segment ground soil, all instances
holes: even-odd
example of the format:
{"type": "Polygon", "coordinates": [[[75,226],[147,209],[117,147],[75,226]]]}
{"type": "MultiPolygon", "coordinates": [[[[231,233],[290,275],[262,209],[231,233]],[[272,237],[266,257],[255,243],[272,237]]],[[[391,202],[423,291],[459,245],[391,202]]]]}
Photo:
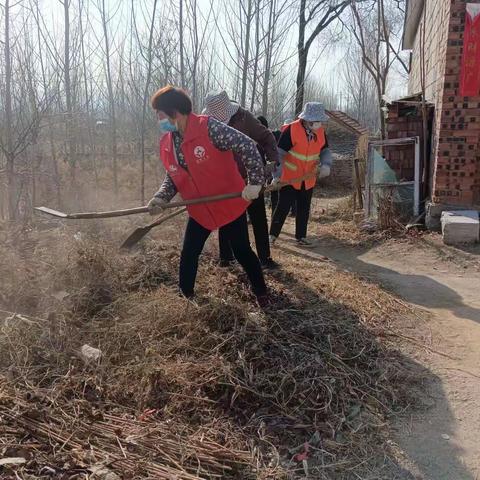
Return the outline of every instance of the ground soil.
{"type": "MultiPolygon", "coordinates": [[[[476,348],[480,343],[480,247],[460,249],[444,246],[439,235],[429,234],[416,236],[373,234],[362,233],[352,222],[345,193],[321,190],[315,197],[309,234],[316,242],[315,249],[297,249],[293,234],[293,221],[289,219],[273,253],[274,258],[283,266],[283,270],[268,274],[269,281],[285,282],[286,290],[296,298],[305,298],[305,305],[310,305],[312,298],[321,307],[319,311],[334,319],[334,325],[338,325],[338,312],[351,312],[359,326],[352,337],[364,331],[361,326],[366,319],[372,324],[368,335],[375,335],[374,341],[386,347],[393,360],[397,359],[419,381],[405,381],[393,396],[403,394],[404,401],[392,402],[391,413],[383,417],[374,439],[387,447],[367,453],[357,441],[358,455],[349,448],[349,455],[357,458],[359,462],[348,468],[339,468],[337,473],[322,467],[322,476],[308,476],[317,479],[408,480],[471,480],[480,478],[480,450],[477,443],[480,420],[480,365],[476,348]],[[387,321],[375,330],[372,320],[387,321]]],[[[182,218],[150,234],[148,240],[180,244],[186,218],[182,218]]],[[[217,258],[217,239],[212,236],[205,251],[217,258]]],[[[18,298],[28,296],[29,282],[19,284],[18,298]]],[[[199,291],[209,292],[204,281],[213,281],[214,277],[199,277],[199,291]]],[[[48,243],[46,239],[33,249],[38,256],[48,243]]],[[[156,295],[168,294],[167,287],[157,293],[151,292],[153,303],[159,300],[156,295]]],[[[28,269],[16,273],[15,279],[30,275],[28,269]]],[[[83,235],[84,224],[79,224],[75,240],[83,235]]],[[[214,285],[215,296],[224,286],[214,285]]],[[[22,304],[16,311],[23,312],[26,307],[22,304]]],[[[230,275],[225,273],[224,279],[228,280],[230,275]]]]}
{"type": "MultiPolygon", "coordinates": [[[[401,469],[397,467],[389,473],[378,474],[368,478],[385,478],[439,480],[472,480],[480,478],[480,450],[479,446],[480,404],[478,400],[480,395],[480,247],[475,247],[462,250],[444,246],[439,235],[429,234],[413,239],[391,239],[379,242],[350,242],[331,234],[332,229],[328,221],[312,224],[311,234],[317,241],[316,247],[310,250],[299,250],[293,241],[291,221],[278,244],[278,249],[310,258],[314,262],[332,261],[339,268],[354,272],[377,284],[418,308],[418,325],[404,333],[411,345],[408,355],[426,371],[425,394],[420,403],[423,407],[396,418],[394,422],[394,441],[398,444],[401,469]]],[[[339,203],[339,198],[317,198],[315,207],[329,209],[339,203]]]]}

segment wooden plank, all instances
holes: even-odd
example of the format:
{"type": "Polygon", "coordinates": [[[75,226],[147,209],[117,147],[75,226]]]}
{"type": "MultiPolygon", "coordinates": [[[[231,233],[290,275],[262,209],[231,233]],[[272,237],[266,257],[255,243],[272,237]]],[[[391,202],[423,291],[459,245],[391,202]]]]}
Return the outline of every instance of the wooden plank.
{"type": "Polygon", "coordinates": [[[360,178],[359,159],[357,158],[354,159],[355,179],[357,196],[360,209],[364,209],[363,208],[362,183],[360,178]]]}

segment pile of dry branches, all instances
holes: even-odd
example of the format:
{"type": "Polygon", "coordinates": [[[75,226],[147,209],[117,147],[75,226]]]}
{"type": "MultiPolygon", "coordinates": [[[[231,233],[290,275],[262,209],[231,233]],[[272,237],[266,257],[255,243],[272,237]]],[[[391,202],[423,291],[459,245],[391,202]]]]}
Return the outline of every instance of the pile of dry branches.
{"type": "MultiPolygon", "coordinates": [[[[25,458],[27,462],[15,468],[22,478],[47,478],[53,471],[60,478],[101,478],[100,470],[126,478],[286,478],[292,475],[332,475],[359,472],[385,448],[382,431],[388,416],[411,401],[406,391],[412,376],[399,354],[378,340],[400,308],[387,294],[327,264],[315,267],[312,279],[300,272],[308,272],[308,261],[283,256],[284,270],[268,278],[277,299],[276,308],[264,312],[254,305],[245,281],[235,272],[221,271],[206,257],[200,270],[196,303],[181,299],[175,291],[177,251],[154,243],[135,255],[126,256],[115,252],[114,245],[90,240],[73,240],[70,232],[56,231],[64,255],[49,253],[38,240],[30,261],[37,274],[28,280],[37,301],[29,312],[15,315],[2,311],[0,338],[0,439],[0,455],[25,458]],[[78,352],[85,343],[102,351],[100,361],[85,362],[78,352]]],[[[19,313],[21,301],[17,295],[15,309],[19,313]]]]}

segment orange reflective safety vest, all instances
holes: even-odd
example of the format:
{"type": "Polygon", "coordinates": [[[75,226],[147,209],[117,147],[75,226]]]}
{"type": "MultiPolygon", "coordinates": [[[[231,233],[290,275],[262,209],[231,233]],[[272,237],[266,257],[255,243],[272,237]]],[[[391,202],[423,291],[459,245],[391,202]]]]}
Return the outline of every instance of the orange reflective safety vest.
{"type": "MultiPolygon", "coordinates": [[[[288,153],[284,156],[280,182],[289,182],[294,179],[308,175],[311,172],[315,172],[319,162],[320,152],[326,143],[325,136],[325,132],[323,128],[315,131],[316,137],[309,142],[307,138],[307,134],[300,120],[291,123],[291,132],[292,147],[288,153]]],[[[313,177],[305,181],[305,188],[308,190],[314,187],[316,182],[316,175],[311,176],[313,177]]],[[[295,183],[291,185],[297,190],[301,190],[301,183],[295,183]]]]}

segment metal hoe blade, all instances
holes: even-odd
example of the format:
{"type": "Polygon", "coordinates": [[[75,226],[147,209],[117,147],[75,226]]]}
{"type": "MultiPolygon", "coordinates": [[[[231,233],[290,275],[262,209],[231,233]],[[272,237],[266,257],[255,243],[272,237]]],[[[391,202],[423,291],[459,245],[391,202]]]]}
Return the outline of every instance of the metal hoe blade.
{"type": "Polygon", "coordinates": [[[186,211],[186,208],[183,208],[168,215],[162,217],[156,220],[150,224],[139,228],[135,229],[123,243],[120,248],[123,249],[130,249],[134,246],[147,235],[149,231],[165,222],[170,219],[186,211]]]}
{"type": "Polygon", "coordinates": [[[60,218],[68,218],[68,215],[65,213],[46,207],[35,207],[35,210],[40,211],[49,215],[54,216],[60,218]]]}

